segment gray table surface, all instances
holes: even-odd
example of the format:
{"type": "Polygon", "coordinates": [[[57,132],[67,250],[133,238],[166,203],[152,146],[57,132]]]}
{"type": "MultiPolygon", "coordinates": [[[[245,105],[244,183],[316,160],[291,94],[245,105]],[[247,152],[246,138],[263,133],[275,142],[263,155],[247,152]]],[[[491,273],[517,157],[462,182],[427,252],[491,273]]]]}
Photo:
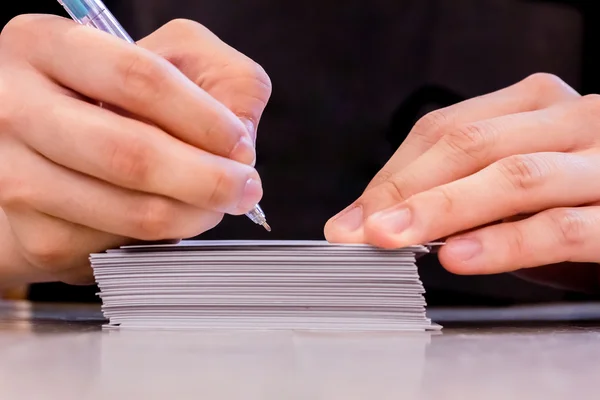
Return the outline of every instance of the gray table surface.
{"type": "Polygon", "coordinates": [[[390,334],[334,334],[299,332],[254,332],[102,331],[102,315],[96,306],[56,305],[35,305],[24,302],[0,302],[0,400],[59,399],[242,399],[246,400],[391,399],[600,399],[600,304],[487,310],[467,309],[430,309],[430,316],[441,323],[453,325],[452,321],[469,322],[468,326],[446,328],[439,334],[394,333],[390,334]],[[554,321],[524,325],[518,321],[554,321]],[[474,320],[491,322],[487,325],[473,324],[474,320]]]}

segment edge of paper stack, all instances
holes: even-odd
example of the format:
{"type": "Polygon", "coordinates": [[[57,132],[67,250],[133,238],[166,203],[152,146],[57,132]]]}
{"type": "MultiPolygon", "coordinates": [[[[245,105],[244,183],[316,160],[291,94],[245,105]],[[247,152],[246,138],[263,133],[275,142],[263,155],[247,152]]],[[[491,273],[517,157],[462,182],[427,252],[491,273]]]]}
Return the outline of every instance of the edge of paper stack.
{"type": "Polygon", "coordinates": [[[361,331],[421,331],[442,329],[426,316],[425,291],[417,270],[416,259],[439,245],[435,243],[392,250],[385,250],[365,245],[338,245],[320,241],[183,241],[177,244],[160,244],[137,246],[126,246],[90,256],[95,279],[99,287],[103,314],[108,321],[107,328],[132,329],[204,329],[361,331]]]}

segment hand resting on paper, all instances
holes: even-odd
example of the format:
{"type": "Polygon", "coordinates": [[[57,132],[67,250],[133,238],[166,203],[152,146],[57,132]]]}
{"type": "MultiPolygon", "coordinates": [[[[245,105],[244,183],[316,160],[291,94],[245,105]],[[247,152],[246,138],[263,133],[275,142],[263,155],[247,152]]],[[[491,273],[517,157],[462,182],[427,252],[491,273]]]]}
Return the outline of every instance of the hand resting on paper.
{"type": "Polygon", "coordinates": [[[368,243],[388,249],[445,238],[448,243],[440,249],[439,258],[445,269],[458,274],[490,274],[515,271],[528,278],[568,288],[596,291],[600,288],[600,248],[600,95],[581,96],[557,77],[545,74],[535,74],[510,87],[433,112],[421,119],[394,155],[355,202],[328,222],[325,229],[326,238],[333,242],[368,243]]]}
{"type": "Polygon", "coordinates": [[[7,25],[0,36],[0,252],[0,285],[59,280],[70,283],[89,283],[92,279],[88,253],[139,240],[147,241],[191,237],[210,229],[219,223],[225,213],[239,215],[249,211],[262,197],[262,183],[253,165],[255,157],[254,143],[258,123],[271,91],[269,78],[260,66],[224,43],[203,27],[191,21],[178,20],[168,24],[134,46],[107,34],[58,17],[39,15],[18,17],[7,25]]]}

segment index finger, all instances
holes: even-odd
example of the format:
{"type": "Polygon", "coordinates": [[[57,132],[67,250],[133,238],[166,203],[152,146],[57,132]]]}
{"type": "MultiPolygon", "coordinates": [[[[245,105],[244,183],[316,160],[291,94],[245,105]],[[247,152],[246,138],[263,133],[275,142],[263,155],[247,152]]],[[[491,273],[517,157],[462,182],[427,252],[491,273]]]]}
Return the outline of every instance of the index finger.
{"type": "Polygon", "coordinates": [[[395,206],[371,215],[366,219],[364,229],[366,242],[383,247],[402,247],[406,245],[423,243],[442,238],[462,232],[509,217],[521,214],[529,214],[556,207],[567,207],[590,203],[599,197],[600,190],[595,187],[590,187],[589,182],[597,181],[598,173],[595,167],[598,163],[598,156],[547,152],[514,156],[503,159],[468,177],[422,192],[395,206]]]}
{"type": "Polygon", "coordinates": [[[230,110],[199,87],[165,59],[147,50],[95,29],[79,25],[66,19],[50,16],[24,16],[11,21],[2,35],[15,35],[23,56],[32,66],[58,83],[89,98],[116,106],[154,124],[183,141],[214,154],[250,164],[255,160],[254,146],[244,125],[230,110]]]}
{"type": "Polygon", "coordinates": [[[515,114],[461,126],[447,133],[434,145],[408,166],[389,177],[387,181],[368,191],[358,201],[365,207],[365,216],[407,199],[420,192],[467,177],[500,160],[515,154],[525,154],[537,152],[565,152],[585,146],[594,132],[588,131],[582,132],[574,128],[570,116],[578,113],[579,103],[572,103],[567,106],[560,105],[539,111],[515,114]]]}
{"type": "Polygon", "coordinates": [[[264,110],[271,95],[272,84],[269,77],[261,66],[234,48],[221,41],[216,35],[200,24],[190,20],[178,19],[170,22],[150,35],[139,41],[138,45],[148,49],[166,59],[174,65],[184,74],[230,110],[245,124],[253,140],[255,140],[257,128],[264,110]],[[211,53],[206,53],[209,48],[211,53]]]}
{"type": "Polygon", "coordinates": [[[461,126],[484,120],[493,119],[508,115],[540,110],[556,104],[577,99],[581,97],[578,93],[559,78],[549,74],[539,73],[530,76],[515,84],[487,94],[465,100],[459,103],[432,112],[426,115],[417,122],[409,133],[406,139],[382,169],[374,178],[367,188],[369,189],[387,181],[391,175],[405,168],[418,159],[428,150],[444,137],[445,133],[453,131],[461,126]]]}

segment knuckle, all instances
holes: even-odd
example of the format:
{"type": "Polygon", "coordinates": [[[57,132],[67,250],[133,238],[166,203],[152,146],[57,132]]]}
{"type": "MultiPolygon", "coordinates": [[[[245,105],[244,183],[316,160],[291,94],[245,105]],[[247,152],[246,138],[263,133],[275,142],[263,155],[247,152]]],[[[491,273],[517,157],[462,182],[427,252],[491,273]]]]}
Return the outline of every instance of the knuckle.
{"type": "Polygon", "coordinates": [[[506,228],[510,230],[510,234],[506,235],[508,243],[507,242],[508,248],[511,254],[521,255],[525,254],[527,250],[527,246],[525,244],[525,236],[521,227],[521,225],[514,223],[510,224],[506,224],[506,228]]]}
{"type": "Polygon", "coordinates": [[[530,190],[539,186],[545,182],[549,174],[548,167],[538,157],[531,155],[516,155],[503,159],[496,164],[501,174],[508,182],[511,189],[524,190],[530,190]]]}
{"type": "Polygon", "coordinates": [[[580,99],[580,103],[583,105],[583,109],[590,112],[593,116],[597,117],[600,112],[600,94],[589,94],[584,96],[580,99]]]}
{"type": "MultiPolygon", "coordinates": [[[[404,184],[404,180],[400,177],[396,176],[391,176],[381,183],[380,187],[383,191],[383,193],[388,193],[390,197],[398,201],[404,201],[408,199],[412,194],[412,192],[408,190],[409,186],[404,184]]],[[[379,188],[376,192],[380,192],[379,188]]]]}
{"type": "Polygon", "coordinates": [[[433,202],[436,206],[437,209],[446,214],[451,213],[455,211],[455,197],[447,186],[440,186],[430,190],[429,196],[432,196],[433,202]]]}
{"type": "Polygon", "coordinates": [[[262,66],[250,59],[247,59],[232,67],[232,76],[235,76],[237,80],[237,88],[243,95],[248,97],[257,106],[248,108],[248,102],[244,102],[237,105],[232,105],[232,111],[239,117],[245,117],[251,119],[254,123],[258,123],[258,113],[265,108],[272,94],[272,83],[268,75],[262,66]]]}
{"type": "Polygon", "coordinates": [[[394,174],[393,172],[386,168],[383,168],[375,175],[369,184],[367,188],[368,189],[370,189],[381,184],[382,184],[391,179],[394,174]]]}
{"type": "Polygon", "coordinates": [[[578,100],[565,107],[566,114],[564,118],[568,120],[576,121],[580,120],[590,124],[591,130],[595,133],[590,135],[573,135],[573,147],[577,146],[579,148],[593,147],[597,145],[599,136],[596,133],[600,124],[600,94],[589,94],[579,98],[578,100]]]}
{"type": "Polygon", "coordinates": [[[438,109],[427,114],[418,120],[415,124],[410,134],[417,137],[422,141],[429,145],[432,145],[438,142],[448,127],[452,125],[451,119],[445,109],[438,109]]]}
{"type": "Polygon", "coordinates": [[[537,93],[544,94],[551,94],[559,91],[563,91],[565,87],[565,82],[559,77],[553,74],[547,73],[536,73],[529,76],[525,79],[525,83],[530,87],[534,89],[537,93]]]}
{"type": "Polygon", "coordinates": [[[170,21],[164,25],[164,29],[172,30],[174,33],[186,35],[190,33],[197,33],[198,29],[202,27],[202,25],[192,20],[184,18],[177,18],[170,21]]]}
{"type": "Polygon", "coordinates": [[[107,150],[106,150],[109,155],[109,173],[128,186],[137,186],[146,184],[149,180],[149,176],[152,166],[152,149],[148,141],[140,136],[135,136],[127,140],[113,139],[106,144],[107,150]]]}
{"type": "Polygon", "coordinates": [[[13,43],[23,45],[23,41],[28,39],[40,28],[35,26],[39,17],[32,15],[26,14],[24,15],[20,15],[13,18],[5,25],[0,34],[1,42],[2,45],[13,43]]]}
{"type": "Polygon", "coordinates": [[[548,217],[555,228],[558,239],[561,244],[567,246],[579,245],[585,242],[586,238],[586,220],[580,212],[574,209],[555,209],[548,213],[548,217]]]}
{"type": "Polygon", "coordinates": [[[462,162],[464,157],[478,158],[491,147],[491,143],[495,134],[495,129],[491,124],[479,123],[465,125],[453,130],[449,131],[442,139],[450,150],[450,154],[457,155],[462,162]]]}
{"type": "Polygon", "coordinates": [[[140,203],[134,218],[133,225],[138,239],[151,241],[158,240],[172,239],[171,236],[173,228],[176,223],[177,213],[177,209],[173,202],[168,199],[161,197],[152,197],[140,203]]]}
{"type": "Polygon", "coordinates": [[[116,67],[118,75],[121,77],[122,83],[120,86],[121,94],[128,102],[142,106],[153,103],[161,97],[170,78],[167,68],[160,58],[156,58],[136,52],[135,54],[131,54],[123,57],[116,67]]]}
{"type": "Polygon", "coordinates": [[[51,270],[57,272],[71,267],[69,261],[71,257],[71,253],[70,240],[56,231],[55,234],[45,235],[38,235],[34,238],[23,242],[22,245],[26,254],[28,261],[43,270],[51,270]]]}
{"type": "Polygon", "coordinates": [[[249,60],[243,64],[242,69],[243,74],[249,78],[253,81],[258,84],[259,87],[265,89],[270,93],[272,88],[272,83],[269,76],[265,70],[261,65],[254,61],[249,60]]]}

